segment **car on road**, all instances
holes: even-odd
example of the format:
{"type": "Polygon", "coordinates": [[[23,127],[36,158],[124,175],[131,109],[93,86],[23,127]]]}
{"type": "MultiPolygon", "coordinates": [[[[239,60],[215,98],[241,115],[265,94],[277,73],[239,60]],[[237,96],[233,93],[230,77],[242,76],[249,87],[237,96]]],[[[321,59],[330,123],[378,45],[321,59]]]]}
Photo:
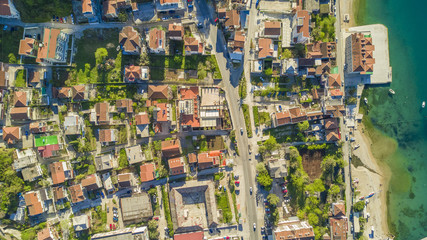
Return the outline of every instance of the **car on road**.
{"type": "Polygon", "coordinates": [[[237,179],[235,180],[239,179],[239,175],[235,174],[237,175],[234,175],[234,179],[237,179]]]}
{"type": "Polygon", "coordinates": [[[203,24],[202,23],[198,23],[197,26],[199,29],[203,28],[203,24]]]}
{"type": "Polygon", "coordinates": [[[252,187],[250,187],[250,193],[252,196],[252,187]]]}
{"type": "Polygon", "coordinates": [[[215,18],[214,22],[216,23],[220,20],[218,18],[215,18]]]}
{"type": "Polygon", "coordinates": [[[255,232],[256,229],[256,223],[253,223],[253,228],[255,232]]]}
{"type": "Polygon", "coordinates": [[[113,228],[111,223],[110,226],[110,230],[114,229],[113,228]]]}
{"type": "Polygon", "coordinates": [[[360,145],[358,144],[354,146],[354,150],[360,147],[360,145]]]}
{"type": "Polygon", "coordinates": [[[241,135],[243,135],[243,128],[240,129],[241,135]]]}
{"type": "Polygon", "coordinates": [[[190,9],[194,8],[193,7],[193,4],[189,4],[188,7],[190,9]]]}
{"type": "Polygon", "coordinates": [[[249,154],[253,153],[252,152],[251,145],[248,145],[249,154]]]}

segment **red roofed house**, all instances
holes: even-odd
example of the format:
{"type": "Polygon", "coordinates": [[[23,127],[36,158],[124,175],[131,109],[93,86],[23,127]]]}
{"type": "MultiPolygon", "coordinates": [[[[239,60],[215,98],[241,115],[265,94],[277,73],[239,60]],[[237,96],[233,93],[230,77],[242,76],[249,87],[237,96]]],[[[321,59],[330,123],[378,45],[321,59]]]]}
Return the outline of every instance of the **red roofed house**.
{"type": "Polygon", "coordinates": [[[171,23],[170,23],[168,27],[168,35],[171,40],[175,40],[182,41],[184,36],[184,27],[181,25],[183,24],[171,23]]]}
{"type": "Polygon", "coordinates": [[[23,91],[15,91],[13,97],[14,95],[14,106],[17,107],[24,107],[28,106],[28,103],[29,99],[27,97],[27,92],[23,91]]]}
{"type": "Polygon", "coordinates": [[[294,44],[301,43],[305,43],[309,40],[310,34],[310,14],[305,10],[301,10],[297,9],[294,13],[294,16],[292,22],[292,41],[294,44]]]}
{"type": "Polygon", "coordinates": [[[196,128],[200,127],[200,121],[198,113],[199,95],[199,87],[184,87],[180,89],[180,99],[178,103],[178,110],[180,114],[180,125],[184,128],[196,128]]]}
{"type": "Polygon", "coordinates": [[[244,49],[245,40],[245,36],[244,36],[242,31],[235,31],[235,33],[233,39],[228,41],[228,46],[231,52],[230,51],[230,56],[231,60],[235,62],[239,62],[242,61],[244,49]]]}
{"type": "Polygon", "coordinates": [[[234,9],[230,10],[227,10],[225,16],[225,23],[224,21],[225,29],[231,31],[232,31],[235,29],[241,28],[240,27],[240,15],[238,11],[234,9]]]}
{"type": "MultiPolygon", "coordinates": [[[[162,132],[162,131],[164,124],[170,123],[172,119],[171,111],[172,109],[171,104],[167,103],[157,103],[156,102],[155,107],[153,110],[155,125],[155,133],[157,133],[162,132]]],[[[167,130],[169,129],[164,129],[167,130]]]]}
{"type": "Polygon", "coordinates": [[[71,98],[72,94],[71,93],[71,89],[70,87],[54,88],[53,86],[52,90],[53,96],[54,98],[58,98],[62,99],[71,98]]]}
{"type": "Polygon", "coordinates": [[[30,118],[30,108],[28,107],[15,107],[10,110],[10,114],[11,120],[18,121],[22,121],[29,120],[30,118]]]}
{"type": "Polygon", "coordinates": [[[171,91],[168,85],[148,85],[148,98],[151,99],[170,99],[172,96],[171,91]]]}
{"type": "Polygon", "coordinates": [[[262,59],[269,58],[273,57],[274,51],[274,45],[272,39],[268,38],[259,38],[258,41],[258,59],[262,59]]]}
{"type": "Polygon", "coordinates": [[[93,8],[93,4],[92,0],[83,0],[81,1],[82,5],[82,13],[88,20],[88,22],[93,22],[97,20],[95,16],[96,16],[93,8]]]}
{"type": "Polygon", "coordinates": [[[149,128],[150,120],[148,115],[146,112],[142,112],[135,116],[135,123],[136,127],[137,135],[142,136],[149,136],[149,128]]]}
{"type": "Polygon", "coordinates": [[[177,157],[178,156],[181,154],[181,149],[180,140],[178,139],[175,139],[171,140],[166,140],[162,141],[161,145],[162,155],[165,158],[177,157]]]}
{"type": "Polygon", "coordinates": [[[48,227],[47,227],[43,229],[37,233],[37,240],[56,240],[57,238],[56,239],[55,235],[52,230],[48,227]]]}
{"type": "Polygon", "coordinates": [[[221,156],[221,152],[219,151],[213,151],[209,152],[206,152],[198,154],[197,158],[198,160],[198,168],[201,170],[214,167],[214,166],[218,166],[220,164],[221,156]]]}
{"type": "Polygon", "coordinates": [[[328,83],[328,87],[331,89],[340,89],[341,87],[341,83],[340,74],[329,74],[328,83]]]}
{"type": "Polygon", "coordinates": [[[110,120],[109,113],[109,103],[105,102],[100,102],[102,103],[96,103],[95,106],[95,112],[93,118],[91,115],[91,121],[95,122],[98,125],[105,125],[109,124],[110,120]]]}
{"type": "Polygon", "coordinates": [[[140,54],[141,48],[141,38],[138,32],[131,26],[127,26],[122,29],[122,30],[119,35],[119,41],[120,45],[123,50],[123,54],[132,54],[130,55],[140,54]]]}
{"type": "Polygon", "coordinates": [[[195,38],[193,37],[185,37],[184,39],[184,43],[185,55],[199,54],[203,54],[204,44],[195,38]]]}
{"type": "Polygon", "coordinates": [[[32,57],[36,57],[37,51],[35,48],[36,43],[34,39],[26,37],[27,38],[21,39],[20,42],[18,54],[20,55],[32,57]]]}
{"type": "Polygon", "coordinates": [[[290,115],[289,110],[285,109],[283,109],[283,111],[275,113],[274,112],[272,116],[273,122],[273,126],[276,127],[288,124],[291,124],[291,119],[290,115]]]}
{"type": "Polygon", "coordinates": [[[347,218],[345,215],[345,207],[344,203],[333,203],[332,206],[332,217],[329,218],[329,222],[331,231],[332,240],[338,240],[347,239],[348,225],[347,218]]]}
{"type": "Polygon", "coordinates": [[[175,233],[174,236],[174,240],[203,240],[204,238],[204,232],[202,231],[196,231],[198,232],[181,233],[175,233]]]}
{"type": "Polygon", "coordinates": [[[84,194],[83,189],[81,184],[77,184],[77,185],[70,186],[68,189],[70,193],[71,203],[74,204],[81,202],[85,200],[86,200],[86,198],[84,194]]]}
{"type": "Polygon", "coordinates": [[[9,0],[0,0],[0,16],[3,17],[10,17],[12,16],[11,9],[9,4],[9,0]]]}
{"type": "Polygon", "coordinates": [[[331,89],[333,90],[329,90],[329,92],[330,96],[334,99],[341,98],[343,96],[343,92],[339,89],[331,89]]]}
{"type": "Polygon", "coordinates": [[[264,37],[269,38],[279,38],[281,34],[281,22],[279,21],[266,21],[264,25],[264,37]]]}
{"type": "Polygon", "coordinates": [[[115,129],[98,129],[98,141],[103,145],[108,145],[116,142],[118,138],[117,137],[117,130],[115,129]]]}
{"type": "Polygon", "coordinates": [[[133,112],[133,101],[130,99],[118,99],[120,100],[116,100],[116,107],[117,111],[126,113],[127,114],[132,114],[133,112]]]}
{"type": "Polygon", "coordinates": [[[103,15],[107,18],[117,18],[118,16],[117,10],[120,9],[132,8],[130,0],[107,0],[103,2],[103,15]]]}
{"type": "Polygon", "coordinates": [[[141,182],[146,182],[151,181],[155,179],[155,164],[153,163],[146,163],[148,164],[141,165],[140,168],[140,174],[141,182]]]}
{"type": "Polygon", "coordinates": [[[156,9],[158,13],[166,13],[170,11],[174,11],[179,10],[184,8],[183,6],[183,2],[180,0],[157,0],[155,1],[156,5],[156,9]]]}
{"type": "Polygon", "coordinates": [[[73,178],[74,177],[74,173],[70,163],[68,162],[54,162],[49,165],[49,169],[51,174],[52,181],[54,185],[63,183],[67,180],[69,180],[73,178]]]}
{"type": "Polygon", "coordinates": [[[165,31],[162,30],[157,28],[154,28],[150,30],[147,38],[148,40],[148,45],[152,53],[164,53],[165,51],[166,38],[165,37],[165,31]]]}
{"type": "Polygon", "coordinates": [[[308,222],[302,221],[296,218],[297,219],[295,219],[279,222],[276,228],[273,233],[273,239],[278,240],[284,239],[289,240],[314,240],[315,238],[313,227],[308,224],[308,222]]]}
{"type": "Polygon", "coordinates": [[[340,138],[339,126],[338,123],[337,118],[330,118],[324,120],[325,133],[325,137],[326,141],[338,141],[340,138]]]}
{"type": "Polygon", "coordinates": [[[19,127],[3,127],[3,141],[4,141],[8,144],[14,144],[21,140],[21,128],[19,127]]]}
{"type": "Polygon", "coordinates": [[[307,120],[307,116],[305,111],[298,107],[294,108],[289,109],[289,111],[292,123],[296,123],[301,122],[307,120]]]}
{"type": "Polygon", "coordinates": [[[84,179],[81,182],[82,187],[84,187],[87,191],[91,191],[96,190],[103,187],[100,177],[96,173],[88,176],[84,179]]]}
{"type": "Polygon", "coordinates": [[[59,186],[52,187],[53,195],[55,203],[56,202],[61,200],[67,197],[68,195],[66,190],[64,186],[63,185],[59,185],[59,186]]]}
{"type": "Polygon", "coordinates": [[[351,50],[346,62],[349,62],[349,66],[348,71],[350,72],[354,72],[362,74],[373,74],[373,66],[375,62],[375,58],[373,56],[373,51],[375,50],[375,46],[373,44],[372,38],[370,34],[360,33],[353,33],[351,36],[351,50]]]}
{"type": "Polygon", "coordinates": [[[50,145],[42,146],[38,147],[38,152],[39,152],[41,157],[46,158],[48,158],[59,155],[59,151],[60,149],[59,144],[52,144],[54,145],[50,145]]]}
{"type": "Polygon", "coordinates": [[[73,101],[78,101],[85,100],[87,97],[86,90],[86,86],[84,85],[75,85],[77,86],[73,86],[71,90],[72,90],[72,97],[73,101]]]}
{"type": "Polygon", "coordinates": [[[336,43],[334,42],[316,42],[307,44],[306,45],[307,50],[306,54],[306,58],[320,58],[322,59],[335,58],[336,54],[336,43]]]}
{"type": "Polygon", "coordinates": [[[38,191],[32,191],[24,194],[24,197],[25,203],[28,209],[28,216],[36,216],[42,214],[45,210],[44,204],[43,203],[41,199],[40,192],[38,191]]]}
{"type": "Polygon", "coordinates": [[[168,160],[169,169],[170,171],[170,175],[175,175],[184,174],[185,172],[185,165],[184,161],[182,157],[177,157],[179,158],[172,158],[168,160]]]}
{"type": "Polygon", "coordinates": [[[141,66],[129,65],[131,66],[126,66],[124,72],[124,78],[125,82],[129,82],[131,83],[149,79],[149,68],[145,66],[141,66]]]}

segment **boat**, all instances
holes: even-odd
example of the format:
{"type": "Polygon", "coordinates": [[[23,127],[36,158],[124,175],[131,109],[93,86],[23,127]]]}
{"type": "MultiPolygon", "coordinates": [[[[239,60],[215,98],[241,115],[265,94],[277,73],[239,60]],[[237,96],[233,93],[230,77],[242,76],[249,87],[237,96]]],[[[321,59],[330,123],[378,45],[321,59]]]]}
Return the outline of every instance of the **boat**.
{"type": "Polygon", "coordinates": [[[376,193],[372,192],[365,198],[369,198],[371,197],[376,193]]]}
{"type": "Polygon", "coordinates": [[[365,104],[368,104],[368,100],[365,96],[364,100],[365,104]]]}
{"type": "Polygon", "coordinates": [[[395,94],[395,91],[393,89],[389,89],[389,93],[393,95],[395,94]]]}
{"type": "Polygon", "coordinates": [[[422,108],[425,108],[425,101],[423,101],[422,104],[422,108]]]}

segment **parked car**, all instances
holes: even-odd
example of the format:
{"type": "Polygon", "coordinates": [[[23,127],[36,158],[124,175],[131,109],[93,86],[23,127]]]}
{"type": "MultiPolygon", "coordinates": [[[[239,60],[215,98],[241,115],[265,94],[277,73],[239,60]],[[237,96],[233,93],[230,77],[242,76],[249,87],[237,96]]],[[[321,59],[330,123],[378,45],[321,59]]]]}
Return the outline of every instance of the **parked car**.
{"type": "Polygon", "coordinates": [[[112,224],[110,224],[110,230],[112,230],[113,226],[112,228],[112,224]]]}
{"type": "Polygon", "coordinates": [[[198,23],[197,26],[199,28],[203,28],[203,24],[202,23],[198,23]]]}
{"type": "Polygon", "coordinates": [[[253,229],[255,232],[256,228],[256,223],[253,223],[253,229]]]}

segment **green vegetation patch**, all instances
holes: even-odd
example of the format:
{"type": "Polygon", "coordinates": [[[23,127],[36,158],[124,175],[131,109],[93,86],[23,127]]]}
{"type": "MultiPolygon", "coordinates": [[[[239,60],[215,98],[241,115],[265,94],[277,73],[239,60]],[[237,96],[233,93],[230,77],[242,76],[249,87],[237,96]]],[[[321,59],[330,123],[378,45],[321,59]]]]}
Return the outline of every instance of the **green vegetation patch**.
{"type": "Polygon", "coordinates": [[[242,108],[245,121],[245,124],[247,132],[247,135],[250,139],[253,136],[251,123],[249,110],[249,106],[246,104],[242,104],[242,108]]]}
{"type": "Polygon", "coordinates": [[[232,219],[232,214],[229,202],[228,195],[226,192],[221,191],[216,193],[215,194],[218,208],[222,210],[222,217],[221,222],[226,223],[231,223],[232,219]]]}
{"type": "Polygon", "coordinates": [[[317,15],[313,15],[312,19],[315,23],[315,27],[312,32],[313,37],[315,41],[330,42],[334,42],[335,40],[335,25],[336,18],[332,16],[328,15],[324,16],[317,15]]]}
{"type": "Polygon", "coordinates": [[[1,34],[0,41],[0,62],[9,63],[18,63],[18,59],[19,57],[18,53],[19,49],[19,43],[23,36],[23,28],[19,27],[13,27],[14,31],[10,31],[11,27],[9,25],[6,31],[3,31],[4,25],[0,24],[0,28],[2,32],[1,34]]]}
{"type": "Polygon", "coordinates": [[[61,17],[69,16],[72,12],[72,0],[14,0],[13,2],[20,14],[21,20],[24,22],[29,22],[33,23],[38,22],[47,22],[51,20],[53,15],[61,17]]]}
{"type": "Polygon", "coordinates": [[[173,224],[170,211],[169,203],[168,198],[169,200],[169,197],[164,185],[162,185],[162,198],[165,214],[167,222],[167,226],[169,230],[169,235],[172,237],[174,234],[173,224]]]}
{"type": "Polygon", "coordinates": [[[24,69],[20,69],[22,70],[18,70],[16,73],[15,83],[15,87],[26,87],[26,70],[24,69]]]}
{"type": "Polygon", "coordinates": [[[58,139],[56,135],[52,135],[50,136],[35,136],[35,146],[37,147],[49,145],[53,145],[58,144],[58,139]]]}
{"type": "Polygon", "coordinates": [[[247,96],[247,85],[245,77],[243,77],[240,79],[239,86],[239,95],[241,99],[245,99],[247,96]]]}

